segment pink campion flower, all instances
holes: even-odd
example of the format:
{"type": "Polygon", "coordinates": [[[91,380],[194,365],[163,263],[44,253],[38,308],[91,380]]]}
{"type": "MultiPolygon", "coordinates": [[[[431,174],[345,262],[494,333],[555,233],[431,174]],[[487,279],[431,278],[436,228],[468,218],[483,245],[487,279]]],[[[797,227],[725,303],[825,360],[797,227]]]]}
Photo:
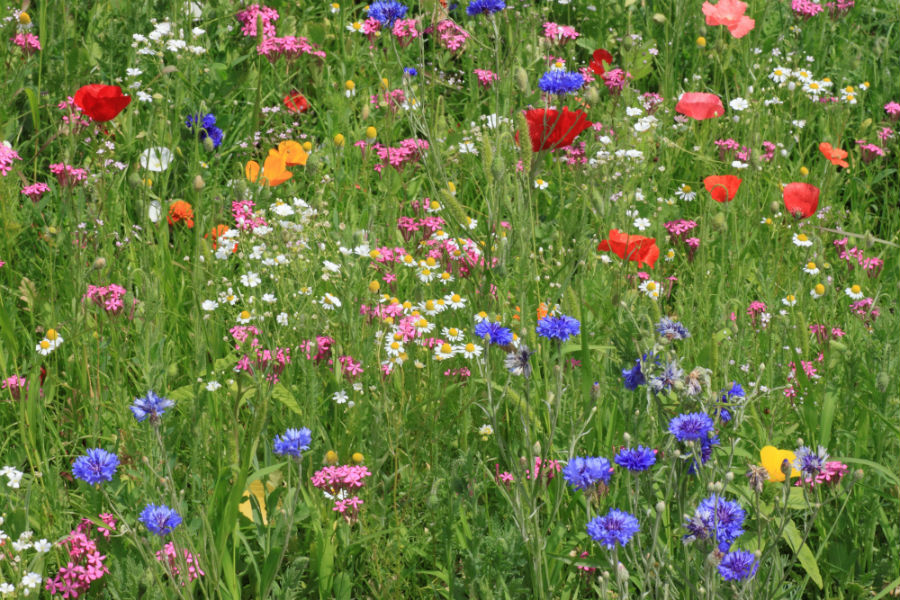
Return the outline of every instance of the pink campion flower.
{"type": "Polygon", "coordinates": [[[829,11],[832,19],[837,19],[847,14],[855,5],[855,0],[837,0],[825,3],[829,11]]]}
{"type": "Polygon", "coordinates": [[[495,73],[489,70],[481,69],[474,69],[474,73],[477,77],[480,85],[485,89],[489,89],[493,83],[499,80],[499,76],[495,73]]]}
{"type": "Polygon", "coordinates": [[[276,62],[278,58],[283,57],[287,60],[292,60],[304,54],[315,56],[324,59],[327,54],[323,51],[315,49],[306,37],[286,36],[284,37],[266,37],[257,47],[257,51],[259,55],[265,56],[270,63],[276,62]]]}
{"type": "Polygon", "coordinates": [[[627,83],[627,80],[632,78],[631,72],[626,72],[620,68],[616,68],[605,72],[602,76],[603,82],[611,94],[618,95],[623,90],[627,83]]]}
{"type": "Polygon", "coordinates": [[[544,37],[561,46],[566,44],[570,40],[576,40],[580,35],[573,27],[566,25],[559,25],[553,22],[545,22],[543,25],[544,33],[544,37]]]}
{"type": "Polygon", "coordinates": [[[884,111],[891,119],[893,121],[900,119],[900,103],[895,101],[891,101],[884,105],[884,111]]]}
{"type": "Polygon", "coordinates": [[[21,160],[21,158],[15,150],[14,151],[9,143],[4,141],[5,142],[0,143],[0,175],[6,176],[12,168],[13,160],[21,160]]]}
{"type": "Polygon", "coordinates": [[[751,31],[755,26],[755,20],[746,16],[747,4],[738,0],[721,0],[715,5],[705,1],[701,9],[706,18],[706,24],[710,26],[717,26],[721,25],[727,27],[732,36],[736,38],[741,38],[751,31]]]}
{"type": "Polygon", "coordinates": [[[763,149],[763,153],[761,159],[766,162],[770,162],[774,157],[777,146],[773,143],[769,141],[763,141],[762,144],[763,149]]]}
{"type": "Polygon", "coordinates": [[[393,35],[397,38],[401,47],[408,46],[415,38],[419,37],[419,32],[416,27],[418,25],[414,19],[397,19],[394,23],[392,31],[393,35]]]}
{"type": "Polygon", "coordinates": [[[46,193],[50,188],[46,183],[38,182],[24,187],[20,192],[25,195],[35,203],[39,201],[45,192],[46,193]]]}
{"type": "Polygon", "coordinates": [[[185,586],[187,582],[194,580],[201,576],[205,576],[205,572],[200,568],[197,556],[185,549],[182,550],[182,560],[179,560],[178,555],[173,542],[169,542],[160,550],[155,553],[157,561],[165,563],[170,574],[175,578],[179,578],[180,572],[179,564],[187,565],[188,576],[187,581],[181,581],[181,585],[185,586]]]}
{"type": "Polygon", "coordinates": [[[868,163],[879,157],[884,157],[886,153],[884,149],[874,144],[866,142],[865,140],[856,140],[856,143],[862,151],[862,157],[864,162],[868,163]]]}
{"type": "Polygon", "coordinates": [[[895,134],[894,130],[888,127],[884,127],[878,131],[878,136],[879,140],[883,143],[888,140],[893,138],[895,134]]]}
{"type": "Polygon", "coordinates": [[[279,14],[275,9],[257,4],[254,4],[236,14],[236,18],[242,23],[241,31],[245,37],[258,37],[257,24],[261,18],[263,27],[263,38],[270,37],[274,37],[276,33],[274,22],[279,19],[279,14]]]}
{"type": "Polygon", "coordinates": [[[50,164],[50,172],[57,176],[58,183],[63,187],[72,187],[78,183],[86,180],[88,173],[85,169],[72,167],[63,163],[50,164]]]}
{"type": "Polygon", "coordinates": [[[29,33],[24,33],[20,32],[10,39],[14,44],[20,47],[25,55],[29,56],[34,54],[42,49],[39,39],[36,35],[29,33]]]}
{"type": "Polygon", "coordinates": [[[369,17],[363,23],[361,31],[371,41],[374,39],[375,35],[382,28],[382,23],[376,19],[369,17]]]}
{"type": "Polygon", "coordinates": [[[19,400],[21,395],[21,390],[26,389],[26,379],[17,375],[13,375],[3,380],[0,384],[0,389],[8,391],[11,400],[19,400]]]}
{"type": "Polygon", "coordinates": [[[823,6],[811,0],[792,0],[791,5],[791,9],[795,15],[805,19],[809,19],[815,16],[824,10],[823,6]]]}
{"type": "Polygon", "coordinates": [[[652,114],[663,104],[664,100],[663,96],[657,93],[647,92],[641,95],[641,101],[645,111],[649,114],[652,114]]]}
{"type": "Polygon", "coordinates": [[[456,53],[460,53],[464,50],[466,42],[469,37],[469,33],[464,30],[451,19],[445,19],[436,25],[436,29],[438,36],[438,41],[441,46],[450,51],[456,53]]]}

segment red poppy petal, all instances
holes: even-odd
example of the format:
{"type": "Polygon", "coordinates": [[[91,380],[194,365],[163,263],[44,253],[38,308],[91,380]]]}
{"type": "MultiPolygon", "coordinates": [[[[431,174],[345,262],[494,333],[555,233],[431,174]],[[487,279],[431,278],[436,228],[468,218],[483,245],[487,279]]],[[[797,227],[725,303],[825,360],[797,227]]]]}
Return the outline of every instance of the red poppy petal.
{"type": "Polygon", "coordinates": [[[676,105],[676,112],[697,120],[702,120],[717,117],[724,114],[724,107],[721,100],[717,95],[709,93],[702,93],[688,92],[683,94],[676,105]]]}
{"type": "Polygon", "coordinates": [[[817,210],[820,192],[819,188],[811,184],[800,182],[793,182],[785,186],[783,190],[783,197],[786,210],[791,214],[803,218],[807,218],[813,215],[817,210]]]}

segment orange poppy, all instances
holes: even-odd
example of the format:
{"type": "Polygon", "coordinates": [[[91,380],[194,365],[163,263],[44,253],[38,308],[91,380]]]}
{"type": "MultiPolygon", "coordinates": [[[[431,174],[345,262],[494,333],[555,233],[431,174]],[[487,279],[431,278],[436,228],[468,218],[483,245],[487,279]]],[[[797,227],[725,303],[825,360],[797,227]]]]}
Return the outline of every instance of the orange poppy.
{"type": "Polygon", "coordinates": [[[284,158],[276,149],[271,149],[264,163],[262,170],[256,161],[249,161],[245,167],[245,176],[252,182],[257,182],[269,186],[277,186],[286,181],[292,177],[292,173],[286,170],[286,163],[284,158]]]}
{"type": "Polygon", "coordinates": [[[609,237],[598,244],[598,251],[611,251],[623,259],[637,262],[640,269],[646,263],[652,270],[659,255],[659,249],[654,238],[637,235],[632,235],[613,229],[609,231],[609,237]]]}
{"type": "Polygon", "coordinates": [[[548,308],[547,303],[541,302],[537,310],[537,319],[538,321],[542,319],[548,315],[548,308]]]}
{"type": "Polygon", "coordinates": [[[849,163],[845,159],[848,155],[848,153],[840,148],[834,148],[829,142],[821,142],[818,147],[821,153],[834,165],[846,168],[849,167],[849,163]]]}
{"type": "Polygon", "coordinates": [[[194,224],[194,214],[191,204],[182,200],[176,200],[171,204],[169,208],[167,220],[170,226],[174,225],[178,222],[184,222],[188,228],[192,228],[194,224]]]}
{"type": "MultiPolygon", "coordinates": [[[[229,231],[229,227],[223,224],[220,224],[213,227],[210,232],[205,235],[203,239],[207,239],[211,238],[212,242],[212,246],[213,250],[217,250],[217,242],[219,237],[223,235],[229,231]]],[[[237,244],[234,244],[233,252],[237,250],[237,244]]]]}
{"type": "Polygon", "coordinates": [[[707,190],[715,201],[722,203],[729,202],[733,200],[742,182],[739,177],[732,175],[726,175],[722,176],[709,176],[704,179],[704,184],[707,190]]]}
{"type": "Polygon", "coordinates": [[[800,218],[807,218],[811,216],[816,212],[818,204],[820,192],[819,188],[811,184],[800,182],[794,182],[786,185],[783,190],[783,195],[785,207],[790,214],[800,218]]]}
{"type": "Polygon", "coordinates": [[[287,166],[305,166],[307,161],[308,155],[300,143],[290,140],[281,142],[278,146],[278,152],[283,156],[287,166]]]}

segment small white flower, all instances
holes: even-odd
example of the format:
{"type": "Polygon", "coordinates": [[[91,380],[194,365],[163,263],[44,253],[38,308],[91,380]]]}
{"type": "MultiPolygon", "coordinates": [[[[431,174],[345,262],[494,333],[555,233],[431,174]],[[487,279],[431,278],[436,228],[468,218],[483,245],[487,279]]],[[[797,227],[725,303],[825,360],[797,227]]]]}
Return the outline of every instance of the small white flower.
{"type": "Polygon", "coordinates": [[[807,273],[814,276],[819,274],[820,270],[817,266],[815,262],[808,262],[802,270],[807,273]]]}
{"type": "Polygon", "coordinates": [[[542,179],[539,178],[534,180],[534,187],[537,189],[543,190],[548,188],[549,184],[548,182],[542,179]]]}
{"type": "Polygon", "coordinates": [[[634,220],[633,225],[636,228],[641,231],[645,230],[651,226],[650,220],[646,218],[641,217],[634,220]]]}
{"type": "Polygon", "coordinates": [[[246,273],[241,275],[240,279],[242,284],[246,287],[253,288],[257,286],[261,283],[261,279],[257,273],[250,271],[246,273]]]}
{"type": "Polygon", "coordinates": [[[214,380],[211,380],[206,384],[205,389],[210,392],[214,392],[222,387],[222,386],[218,381],[214,380]]]}
{"type": "Polygon", "coordinates": [[[468,139],[464,139],[463,141],[458,144],[458,149],[461,154],[472,154],[477,156],[479,153],[478,149],[472,141],[468,139]]]}
{"type": "Polygon", "coordinates": [[[792,294],[788,295],[782,299],[782,303],[786,306],[794,306],[796,303],[796,297],[792,294]]]}
{"type": "Polygon", "coordinates": [[[750,105],[748,101],[743,98],[739,97],[731,100],[729,103],[730,108],[735,111],[739,112],[747,109],[750,105]]]}
{"type": "Polygon", "coordinates": [[[36,552],[41,553],[45,553],[49,552],[52,548],[52,544],[46,539],[43,538],[35,542],[33,547],[36,552]]]}
{"type": "Polygon", "coordinates": [[[138,77],[144,72],[139,68],[127,68],[126,71],[126,75],[129,77],[138,77]]]}
{"type": "Polygon", "coordinates": [[[338,404],[344,404],[348,401],[348,396],[347,392],[343,390],[339,390],[333,394],[332,399],[338,404]]]}
{"type": "Polygon", "coordinates": [[[469,342],[469,343],[462,345],[455,346],[454,349],[455,353],[461,354],[468,359],[477,358],[481,355],[482,351],[482,347],[479,345],[469,342]]]}
{"type": "Polygon", "coordinates": [[[143,151],[139,157],[139,163],[141,167],[152,172],[163,172],[167,170],[174,156],[172,151],[165,147],[152,147],[143,151]]]}
{"type": "Polygon", "coordinates": [[[323,309],[328,310],[334,310],[342,306],[340,299],[336,297],[329,293],[326,293],[320,300],[319,302],[323,309]]]}
{"type": "Polygon", "coordinates": [[[861,289],[862,288],[858,285],[855,284],[845,289],[845,294],[852,299],[859,300],[863,298],[864,294],[861,289]]]}
{"type": "Polygon", "coordinates": [[[276,322],[283,327],[288,325],[288,314],[285,312],[280,312],[276,317],[276,322]]]}
{"type": "Polygon", "coordinates": [[[478,434],[485,440],[494,433],[492,426],[488,424],[483,424],[478,430],[478,434]]]}
{"type": "Polygon", "coordinates": [[[271,304],[276,302],[278,300],[277,299],[275,295],[270,293],[266,293],[260,298],[263,302],[271,304]]]}
{"type": "Polygon", "coordinates": [[[211,300],[205,300],[201,305],[202,310],[207,312],[211,312],[218,308],[218,302],[211,300]]]}
{"type": "Polygon", "coordinates": [[[626,110],[626,115],[629,116],[639,116],[643,114],[643,110],[641,108],[637,107],[627,107],[626,110]]]}

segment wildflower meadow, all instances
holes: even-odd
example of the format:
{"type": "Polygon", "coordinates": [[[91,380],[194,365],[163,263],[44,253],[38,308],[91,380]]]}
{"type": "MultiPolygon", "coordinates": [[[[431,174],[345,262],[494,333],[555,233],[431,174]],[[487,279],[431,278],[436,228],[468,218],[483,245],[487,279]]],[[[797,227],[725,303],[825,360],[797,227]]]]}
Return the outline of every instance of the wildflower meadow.
{"type": "Polygon", "coordinates": [[[18,0],[0,12],[4,89],[0,112],[0,598],[296,599],[880,599],[900,596],[900,260],[900,14],[896,0],[381,0],[365,3],[18,0]]]}

